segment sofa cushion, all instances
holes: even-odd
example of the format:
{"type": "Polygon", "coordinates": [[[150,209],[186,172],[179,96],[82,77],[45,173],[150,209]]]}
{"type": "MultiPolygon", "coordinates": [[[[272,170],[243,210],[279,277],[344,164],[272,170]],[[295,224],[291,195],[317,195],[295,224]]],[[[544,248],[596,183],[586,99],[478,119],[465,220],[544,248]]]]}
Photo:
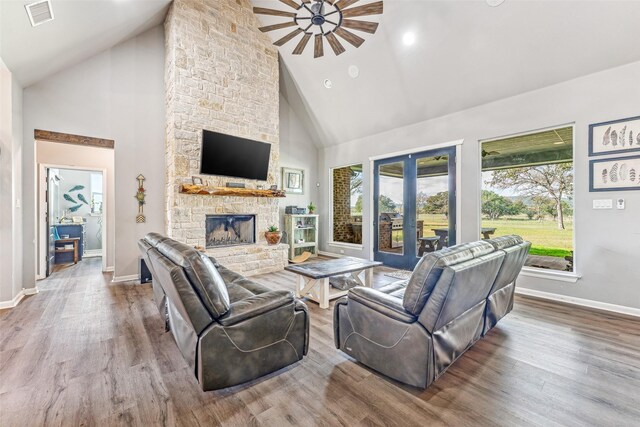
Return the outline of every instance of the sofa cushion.
{"type": "Polygon", "coordinates": [[[458,245],[435,252],[427,253],[417,264],[409,280],[404,294],[403,303],[405,309],[414,315],[418,315],[422,310],[441,274],[443,268],[473,259],[480,256],[488,254],[494,251],[494,246],[484,241],[475,242],[458,245]]]}
{"type": "Polygon", "coordinates": [[[381,292],[396,298],[403,300],[406,289],[408,283],[408,279],[398,281],[385,285],[378,289],[381,292]]]}
{"type": "Polygon", "coordinates": [[[230,301],[231,304],[251,297],[256,295],[245,288],[237,284],[232,282],[233,283],[227,283],[227,288],[230,301]]]}
{"type": "Polygon", "coordinates": [[[243,279],[244,277],[237,273],[224,267],[225,266],[219,265],[221,266],[216,266],[217,269],[220,274],[223,278],[225,282],[228,285],[233,282],[239,279],[243,279]]]}
{"type": "Polygon", "coordinates": [[[166,240],[168,238],[158,233],[152,232],[146,235],[144,239],[152,246],[155,247],[160,243],[166,240]]]}
{"type": "Polygon", "coordinates": [[[496,250],[499,250],[514,246],[523,243],[522,237],[515,235],[505,235],[507,236],[502,236],[487,240],[485,242],[492,244],[496,250]]]}
{"type": "Polygon", "coordinates": [[[226,285],[223,279],[216,269],[212,260],[206,255],[199,252],[190,246],[170,239],[166,239],[157,246],[158,251],[175,263],[183,268],[192,285],[201,299],[206,308],[216,319],[223,315],[229,310],[230,306],[229,296],[226,285]]]}

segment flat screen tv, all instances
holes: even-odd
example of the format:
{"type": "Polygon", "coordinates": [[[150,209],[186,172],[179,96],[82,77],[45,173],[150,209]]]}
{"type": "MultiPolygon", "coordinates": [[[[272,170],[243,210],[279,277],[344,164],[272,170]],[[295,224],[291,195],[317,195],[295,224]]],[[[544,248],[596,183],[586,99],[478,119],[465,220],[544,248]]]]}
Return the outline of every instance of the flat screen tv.
{"type": "Polygon", "coordinates": [[[271,144],[223,134],[207,130],[203,130],[200,173],[206,175],[216,175],[266,181],[268,174],[271,144]]]}

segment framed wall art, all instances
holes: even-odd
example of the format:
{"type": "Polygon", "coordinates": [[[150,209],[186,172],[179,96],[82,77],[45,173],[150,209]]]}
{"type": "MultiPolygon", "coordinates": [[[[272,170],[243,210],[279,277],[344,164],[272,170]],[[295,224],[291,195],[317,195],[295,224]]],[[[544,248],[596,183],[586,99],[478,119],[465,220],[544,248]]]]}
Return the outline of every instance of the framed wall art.
{"type": "Polygon", "coordinates": [[[304,170],[300,169],[286,168],[282,167],[282,188],[287,194],[291,194],[302,195],[304,192],[304,170]]]}
{"type": "Polygon", "coordinates": [[[590,192],[640,190],[640,155],[633,156],[591,160],[589,165],[590,171],[590,192]]]}
{"type": "Polygon", "coordinates": [[[640,151],[640,116],[612,121],[593,124],[589,125],[589,156],[593,156],[620,153],[640,151]]]}

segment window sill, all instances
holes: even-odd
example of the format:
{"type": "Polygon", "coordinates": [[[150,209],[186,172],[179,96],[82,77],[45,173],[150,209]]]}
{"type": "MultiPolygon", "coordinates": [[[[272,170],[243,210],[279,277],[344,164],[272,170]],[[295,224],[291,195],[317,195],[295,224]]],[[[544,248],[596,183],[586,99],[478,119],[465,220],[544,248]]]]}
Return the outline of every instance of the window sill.
{"type": "Polygon", "coordinates": [[[338,242],[330,241],[329,243],[328,241],[328,246],[346,248],[356,250],[363,250],[363,245],[361,244],[346,243],[342,242],[338,242]]]}
{"type": "Polygon", "coordinates": [[[523,267],[520,275],[523,276],[539,278],[567,282],[571,283],[575,283],[582,277],[574,272],[566,272],[547,270],[529,267],[523,267]]]}

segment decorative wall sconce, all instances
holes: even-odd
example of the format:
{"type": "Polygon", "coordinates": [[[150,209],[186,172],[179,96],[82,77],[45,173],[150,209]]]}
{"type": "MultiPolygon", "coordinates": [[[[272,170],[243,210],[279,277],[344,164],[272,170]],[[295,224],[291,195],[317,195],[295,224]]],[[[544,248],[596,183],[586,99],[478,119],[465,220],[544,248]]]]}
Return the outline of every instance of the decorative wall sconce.
{"type": "Polygon", "coordinates": [[[137,178],[138,184],[138,188],[137,192],[135,196],[138,202],[138,214],[136,217],[136,223],[145,223],[146,219],[143,213],[143,207],[145,203],[145,191],[144,184],[145,178],[141,173],[137,178]]]}

